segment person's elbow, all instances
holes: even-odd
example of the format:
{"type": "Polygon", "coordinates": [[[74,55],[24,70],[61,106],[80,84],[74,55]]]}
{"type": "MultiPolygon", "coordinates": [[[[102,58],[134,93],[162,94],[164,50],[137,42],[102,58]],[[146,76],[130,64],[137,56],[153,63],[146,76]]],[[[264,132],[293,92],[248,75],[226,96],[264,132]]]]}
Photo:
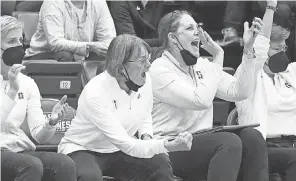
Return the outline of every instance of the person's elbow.
{"type": "Polygon", "coordinates": [[[199,111],[208,109],[212,106],[213,102],[213,101],[214,100],[209,97],[199,98],[201,97],[196,97],[195,100],[194,105],[195,103],[194,108],[194,109],[199,111]]]}
{"type": "Polygon", "coordinates": [[[51,52],[57,52],[62,50],[62,45],[61,47],[60,40],[57,38],[53,38],[55,39],[52,39],[48,41],[49,47],[51,52]]]}
{"type": "Polygon", "coordinates": [[[245,90],[239,91],[235,97],[236,97],[235,103],[236,102],[242,101],[246,99],[251,95],[252,91],[252,89],[248,90],[245,90]]]}

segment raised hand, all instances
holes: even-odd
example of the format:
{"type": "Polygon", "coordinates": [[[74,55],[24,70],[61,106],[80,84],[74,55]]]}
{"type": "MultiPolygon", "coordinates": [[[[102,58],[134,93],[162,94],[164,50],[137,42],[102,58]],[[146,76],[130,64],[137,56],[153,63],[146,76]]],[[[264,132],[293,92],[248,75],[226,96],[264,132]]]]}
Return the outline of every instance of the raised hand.
{"type": "Polygon", "coordinates": [[[254,18],[253,22],[251,27],[249,27],[249,23],[247,22],[244,23],[244,31],[243,38],[244,48],[247,50],[252,51],[253,47],[253,46],[255,39],[259,33],[263,25],[263,23],[261,19],[259,18],[254,18]]]}
{"type": "Polygon", "coordinates": [[[201,41],[202,44],[201,47],[202,48],[208,52],[214,57],[219,53],[224,51],[223,50],[215,41],[214,42],[208,33],[201,28],[199,28],[199,37],[201,41]]]}
{"type": "Polygon", "coordinates": [[[193,137],[191,136],[193,135],[187,132],[183,132],[185,133],[180,133],[174,140],[170,141],[166,140],[165,142],[165,146],[169,152],[180,151],[187,151],[191,149],[193,137]]]}
{"type": "Polygon", "coordinates": [[[19,89],[19,82],[17,78],[19,73],[20,73],[20,71],[25,69],[26,67],[20,64],[14,64],[11,68],[8,73],[8,77],[10,86],[10,88],[7,94],[11,99],[14,99],[19,89]]]}
{"type": "Polygon", "coordinates": [[[50,125],[56,125],[60,119],[61,120],[67,113],[68,109],[68,104],[64,102],[67,100],[67,96],[65,94],[62,98],[53,108],[50,120],[50,125]]]}

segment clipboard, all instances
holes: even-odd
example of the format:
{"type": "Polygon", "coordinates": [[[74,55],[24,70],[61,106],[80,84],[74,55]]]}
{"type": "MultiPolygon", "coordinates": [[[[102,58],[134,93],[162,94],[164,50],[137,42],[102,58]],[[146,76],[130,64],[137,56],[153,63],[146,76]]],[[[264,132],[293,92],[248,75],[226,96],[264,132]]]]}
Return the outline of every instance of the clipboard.
{"type": "Polygon", "coordinates": [[[204,129],[196,132],[192,134],[193,136],[197,135],[201,135],[213,133],[218,132],[232,132],[244,129],[245,128],[252,128],[260,126],[260,124],[258,123],[256,124],[239,125],[217,126],[210,129],[204,129]]]}

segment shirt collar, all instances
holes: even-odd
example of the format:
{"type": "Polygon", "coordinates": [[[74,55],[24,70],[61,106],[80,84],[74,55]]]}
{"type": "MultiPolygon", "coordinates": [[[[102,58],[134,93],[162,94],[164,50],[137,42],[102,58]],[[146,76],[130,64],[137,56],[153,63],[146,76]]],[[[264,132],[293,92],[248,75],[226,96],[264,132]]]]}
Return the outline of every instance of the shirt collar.
{"type": "Polygon", "coordinates": [[[113,90],[117,90],[118,93],[123,93],[127,95],[127,96],[131,96],[137,92],[131,91],[131,94],[127,94],[125,90],[121,89],[116,79],[116,78],[111,75],[110,75],[108,71],[105,71],[107,80],[105,81],[109,81],[108,83],[111,89],[113,90]]]}
{"type": "MultiPolygon", "coordinates": [[[[179,69],[185,73],[187,74],[188,72],[183,69],[180,65],[180,64],[174,57],[171,53],[166,50],[165,50],[162,55],[162,57],[166,58],[167,59],[171,62],[179,69]]],[[[194,66],[189,66],[190,71],[192,70],[194,66]]],[[[197,58],[199,59],[202,57],[197,58]]]]}

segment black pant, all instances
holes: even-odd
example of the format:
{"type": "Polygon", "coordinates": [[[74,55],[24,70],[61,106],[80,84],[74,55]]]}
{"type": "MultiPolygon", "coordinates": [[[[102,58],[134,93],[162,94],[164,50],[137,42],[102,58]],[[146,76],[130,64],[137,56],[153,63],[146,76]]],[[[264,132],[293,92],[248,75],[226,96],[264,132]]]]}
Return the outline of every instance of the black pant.
{"type": "Polygon", "coordinates": [[[135,158],[125,154],[121,151],[113,153],[99,153],[88,151],[78,151],[70,154],[69,155],[74,161],[76,164],[77,173],[78,177],[78,181],[103,181],[102,175],[104,175],[113,177],[122,181],[173,181],[173,174],[172,167],[168,155],[164,154],[160,154],[148,159],[135,158]]]}
{"type": "Polygon", "coordinates": [[[269,171],[271,173],[277,173],[281,175],[286,177],[286,181],[295,181],[296,177],[296,148],[268,148],[269,171]]]}
{"type": "Polygon", "coordinates": [[[4,181],[64,181],[76,181],[77,179],[76,173],[75,164],[67,155],[65,155],[49,152],[30,152],[18,153],[3,151],[1,151],[1,180],[4,181]]]}
{"type": "Polygon", "coordinates": [[[236,181],[237,179],[241,181],[268,181],[268,169],[267,150],[265,142],[260,132],[254,129],[250,129],[248,128],[236,133],[236,134],[225,132],[216,133],[204,135],[194,136],[191,151],[186,151],[170,153],[170,159],[173,165],[174,175],[190,181],[199,181],[203,180],[212,181],[236,181]]]}

